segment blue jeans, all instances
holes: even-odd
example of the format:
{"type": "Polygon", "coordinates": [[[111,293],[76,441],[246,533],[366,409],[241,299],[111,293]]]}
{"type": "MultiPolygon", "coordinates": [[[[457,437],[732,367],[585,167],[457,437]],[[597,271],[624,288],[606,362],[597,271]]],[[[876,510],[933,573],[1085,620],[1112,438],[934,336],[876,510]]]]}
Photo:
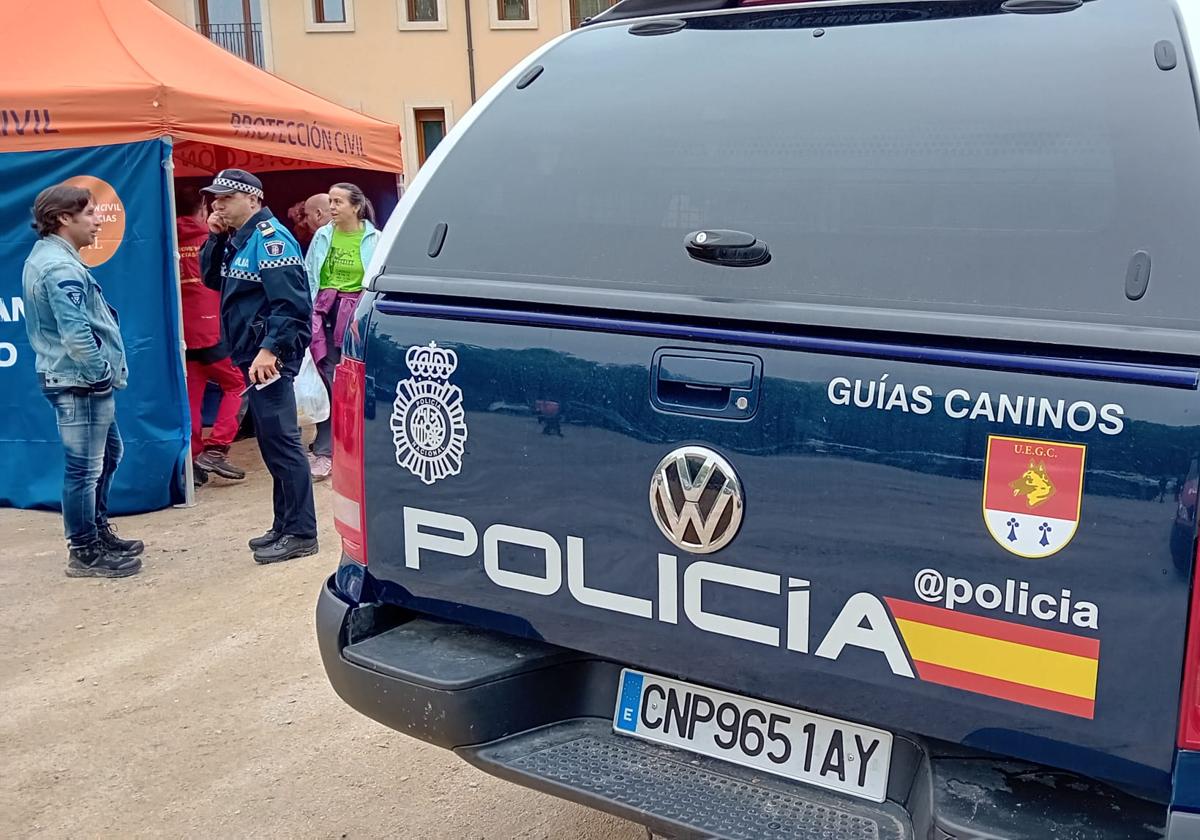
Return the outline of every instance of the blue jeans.
{"type": "Polygon", "coordinates": [[[108,496],[114,474],[123,455],[123,445],[115,419],[115,400],[111,391],[104,395],[66,391],[56,391],[45,394],[56,410],[58,428],[65,452],[65,469],[62,499],[62,508],[66,538],[73,549],[93,544],[98,538],[98,530],[108,525],[108,496]]]}

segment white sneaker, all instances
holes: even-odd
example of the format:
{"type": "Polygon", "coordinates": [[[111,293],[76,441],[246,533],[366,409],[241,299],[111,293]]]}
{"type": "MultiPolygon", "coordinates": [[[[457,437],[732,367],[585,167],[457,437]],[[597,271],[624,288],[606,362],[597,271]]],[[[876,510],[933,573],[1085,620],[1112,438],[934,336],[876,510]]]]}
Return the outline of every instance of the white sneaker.
{"type": "Polygon", "coordinates": [[[312,479],[317,482],[330,478],[332,467],[332,462],[330,457],[317,455],[313,458],[310,469],[312,479]]]}
{"type": "Polygon", "coordinates": [[[318,456],[311,450],[306,450],[306,457],[311,471],[315,463],[318,456]]]}

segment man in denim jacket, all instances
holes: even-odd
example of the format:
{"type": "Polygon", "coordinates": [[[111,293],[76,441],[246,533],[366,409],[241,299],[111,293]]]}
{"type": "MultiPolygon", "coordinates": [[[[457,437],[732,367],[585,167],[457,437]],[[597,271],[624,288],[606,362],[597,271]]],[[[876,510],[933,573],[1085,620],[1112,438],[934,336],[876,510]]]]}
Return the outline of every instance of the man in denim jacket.
{"type": "Polygon", "coordinates": [[[36,356],[36,368],[43,391],[55,410],[59,432],[66,454],[62,509],[69,550],[68,577],[127,577],[141,570],[142,541],[120,539],[110,526],[107,514],[108,492],[124,449],[115,418],[114,390],[126,387],[127,367],[116,312],[105,300],[101,290],[80,257],[79,248],[94,244],[100,228],[91,194],[85,189],[60,184],[43,190],[34,201],[34,226],[40,237],[24,264],[23,279],[27,334],[36,356]]]}

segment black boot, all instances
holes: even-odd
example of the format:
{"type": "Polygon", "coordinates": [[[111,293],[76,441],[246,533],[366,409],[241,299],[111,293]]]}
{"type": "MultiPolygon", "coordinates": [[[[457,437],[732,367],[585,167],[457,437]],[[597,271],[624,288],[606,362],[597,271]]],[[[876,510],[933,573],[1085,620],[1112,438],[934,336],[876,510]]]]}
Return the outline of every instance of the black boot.
{"type": "Polygon", "coordinates": [[[272,544],[255,550],[254,555],[255,562],[261,564],[269,564],[317,554],[319,547],[317,537],[308,538],[285,534],[272,544]]]}
{"type": "Polygon", "coordinates": [[[282,535],[282,533],[272,528],[260,536],[249,540],[248,545],[253,550],[265,548],[275,543],[282,535]]]}
{"type": "Polygon", "coordinates": [[[109,553],[122,557],[136,557],[144,552],[144,543],[139,540],[126,540],[119,537],[110,524],[98,530],[99,541],[109,553]]]}
{"type": "Polygon", "coordinates": [[[66,571],[67,577],[87,577],[120,578],[130,576],[139,572],[142,567],[142,561],[135,557],[122,557],[108,552],[101,542],[97,541],[88,546],[71,548],[69,561],[66,571]]]}
{"type": "Polygon", "coordinates": [[[195,461],[193,461],[193,483],[194,487],[198,488],[208,483],[209,479],[209,473],[195,461]]]}

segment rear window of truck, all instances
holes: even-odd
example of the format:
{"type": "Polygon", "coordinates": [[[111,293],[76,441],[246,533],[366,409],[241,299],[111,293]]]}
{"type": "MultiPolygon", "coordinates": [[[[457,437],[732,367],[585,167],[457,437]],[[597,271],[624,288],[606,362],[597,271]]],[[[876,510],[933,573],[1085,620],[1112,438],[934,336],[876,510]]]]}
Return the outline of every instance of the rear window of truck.
{"type": "MultiPolygon", "coordinates": [[[[533,284],[559,290],[579,287],[717,300],[898,309],[1195,331],[1200,273],[1200,131],[1188,61],[1172,6],[1165,0],[1093,0],[1075,11],[1045,15],[981,14],[936,17],[921,3],[863,24],[828,17],[818,38],[812,11],[741,13],[692,18],[681,31],[653,37],[633,36],[630,23],[593,28],[566,39],[538,60],[546,69],[527,89],[506,89],[462,135],[420,193],[387,259],[387,273],[533,284]],[[772,259],[765,267],[735,269],[698,264],[684,250],[685,235],[706,228],[749,232],[770,244],[772,259]],[[1148,253],[1153,267],[1147,294],[1135,302],[1125,292],[1132,258],[1148,253]],[[1163,40],[1172,44],[1179,66],[1161,70],[1154,47],[1163,40]],[[440,222],[449,227],[441,253],[429,258],[430,236],[440,222]]],[[[997,4],[974,2],[967,11],[997,11],[997,4]]]]}

